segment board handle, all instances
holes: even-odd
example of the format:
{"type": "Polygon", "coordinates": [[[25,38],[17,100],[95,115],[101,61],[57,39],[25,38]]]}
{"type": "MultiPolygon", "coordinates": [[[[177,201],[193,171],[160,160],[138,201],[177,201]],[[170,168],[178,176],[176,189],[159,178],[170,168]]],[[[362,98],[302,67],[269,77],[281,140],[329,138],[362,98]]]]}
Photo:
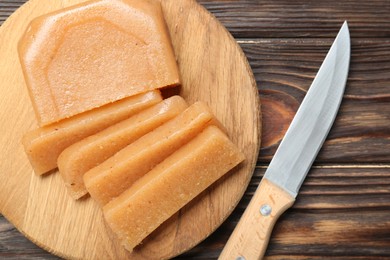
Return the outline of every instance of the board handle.
{"type": "Polygon", "coordinates": [[[263,178],[253,197],[244,213],[225,246],[219,258],[221,260],[248,260],[261,259],[265,253],[271,233],[275,223],[281,214],[287,209],[293,205],[295,198],[285,191],[265,178],[263,178]]]}

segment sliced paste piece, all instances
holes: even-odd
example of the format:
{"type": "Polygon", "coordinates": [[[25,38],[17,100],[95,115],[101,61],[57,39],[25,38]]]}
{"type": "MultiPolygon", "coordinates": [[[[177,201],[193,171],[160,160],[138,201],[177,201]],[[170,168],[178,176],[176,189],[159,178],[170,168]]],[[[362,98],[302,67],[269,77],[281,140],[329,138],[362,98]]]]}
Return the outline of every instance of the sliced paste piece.
{"type": "Polygon", "coordinates": [[[157,90],[130,97],[98,108],[61,121],[47,126],[35,129],[25,134],[22,140],[26,154],[36,174],[41,175],[57,167],[57,161],[58,157],[63,150],[73,144],[108,127],[129,117],[145,109],[162,101],[162,97],[160,91],[157,90]]]}
{"type": "Polygon", "coordinates": [[[210,125],[199,135],[170,156],[148,173],[122,194],[105,205],[103,210],[106,221],[111,228],[117,235],[126,249],[131,252],[147,236],[165,221],[204,190],[239,163],[244,160],[244,156],[219,128],[210,125]]]}
{"type": "Polygon", "coordinates": [[[75,199],[82,197],[87,193],[83,180],[83,175],[89,170],[97,166],[131,143],[184,111],[187,107],[187,103],[179,96],[173,96],[127,119],[109,127],[74,144],[65,149],[60,155],[58,159],[58,165],[59,171],[68,189],[70,195],[75,199]]]}
{"type": "Polygon", "coordinates": [[[207,106],[201,102],[196,102],[176,117],[135,141],[99,165],[88,171],[83,177],[86,188],[90,195],[94,199],[102,206],[109,202],[112,199],[118,196],[132,185],[136,181],[171,154],[195,137],[198,134],[207,126],[211,124],[219,124],[214,116],[207,106]]]}

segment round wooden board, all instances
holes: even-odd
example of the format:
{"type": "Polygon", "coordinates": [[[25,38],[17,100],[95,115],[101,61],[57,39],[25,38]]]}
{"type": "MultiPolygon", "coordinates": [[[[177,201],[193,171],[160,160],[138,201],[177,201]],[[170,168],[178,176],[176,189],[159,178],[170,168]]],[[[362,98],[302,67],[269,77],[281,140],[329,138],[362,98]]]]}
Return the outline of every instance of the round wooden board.
{"type": "Polygon", "coordinates": [[[82,0],[30,0],[12,15],[0,28],[0,118],[1,122],[0,143],[2,150],[0,157],[0,212],[32,241],[52,253],[68,259],[145,259],[168,258],[175,256],[193,247],[213,232],[230,214],[242,196],[252,175],[258,155],[261,127],[259,98],[254,78],[244,54],[229,33],[215,18],[196,2],[191,0],[163,0],[162,5],[181,73],[183,83],[179,93],[191,103],[197,100],[205,101],[226,127],[232,139],[246,155],[247,160],[230,172],[165,223],[151,235],[131,254],[125,251],[105,224],[101,211],[91,198],[74,201],[69,197],[58,172],[54,172],[42,177],[35,176],[24,152],[20,141],[23,134],[37,126],[19,63],[16,48],[18,41],[31,19],[43,14],[82,2],[82,0]]]}

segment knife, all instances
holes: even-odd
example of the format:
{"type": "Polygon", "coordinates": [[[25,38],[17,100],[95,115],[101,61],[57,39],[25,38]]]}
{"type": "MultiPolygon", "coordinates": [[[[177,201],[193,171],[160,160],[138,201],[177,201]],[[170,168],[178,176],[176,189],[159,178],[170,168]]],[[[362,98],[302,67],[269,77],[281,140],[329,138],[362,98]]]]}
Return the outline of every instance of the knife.
{"type": "Polygon", "coordinates": [[[300,188],[332,125],[340,105],[347,79],[350,59],[350,36],[346,20],[340,30],[305,97],[287,131],[248,206],[220,255],[219,260],[246,260],[261,259],[265,252],[273,227],[279,216],[293,204],[300,188]]]}

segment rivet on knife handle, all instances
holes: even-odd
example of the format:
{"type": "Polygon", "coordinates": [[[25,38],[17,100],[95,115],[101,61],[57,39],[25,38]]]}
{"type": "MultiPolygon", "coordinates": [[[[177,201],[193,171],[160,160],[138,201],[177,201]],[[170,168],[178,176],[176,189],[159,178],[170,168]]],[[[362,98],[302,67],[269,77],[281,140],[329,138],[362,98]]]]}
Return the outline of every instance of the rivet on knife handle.
{"type": "Polygon", "coordinates": [[[307,174],[330,130],[339,108],[343,95],[348,75],[350,58],[350,39],[348,25],[345,21],[340,30],[305,97],[268,167],[260,184],[252,200],[222,252],[220,259],[254,260],[259,259],[264,255],[272,229],[278,217],[288,208],[292,205],[307,174]]]}
{"type": "Polygon", "coordinates": [[[274,225],[279,216],[287,209],[292,206],[295,200],[291,195],[268,180],[263,178],[251,201],[240,220],[238,224],[218,259],[225,260],[247,260],[260,259],[264,254],[274,225]]]}

